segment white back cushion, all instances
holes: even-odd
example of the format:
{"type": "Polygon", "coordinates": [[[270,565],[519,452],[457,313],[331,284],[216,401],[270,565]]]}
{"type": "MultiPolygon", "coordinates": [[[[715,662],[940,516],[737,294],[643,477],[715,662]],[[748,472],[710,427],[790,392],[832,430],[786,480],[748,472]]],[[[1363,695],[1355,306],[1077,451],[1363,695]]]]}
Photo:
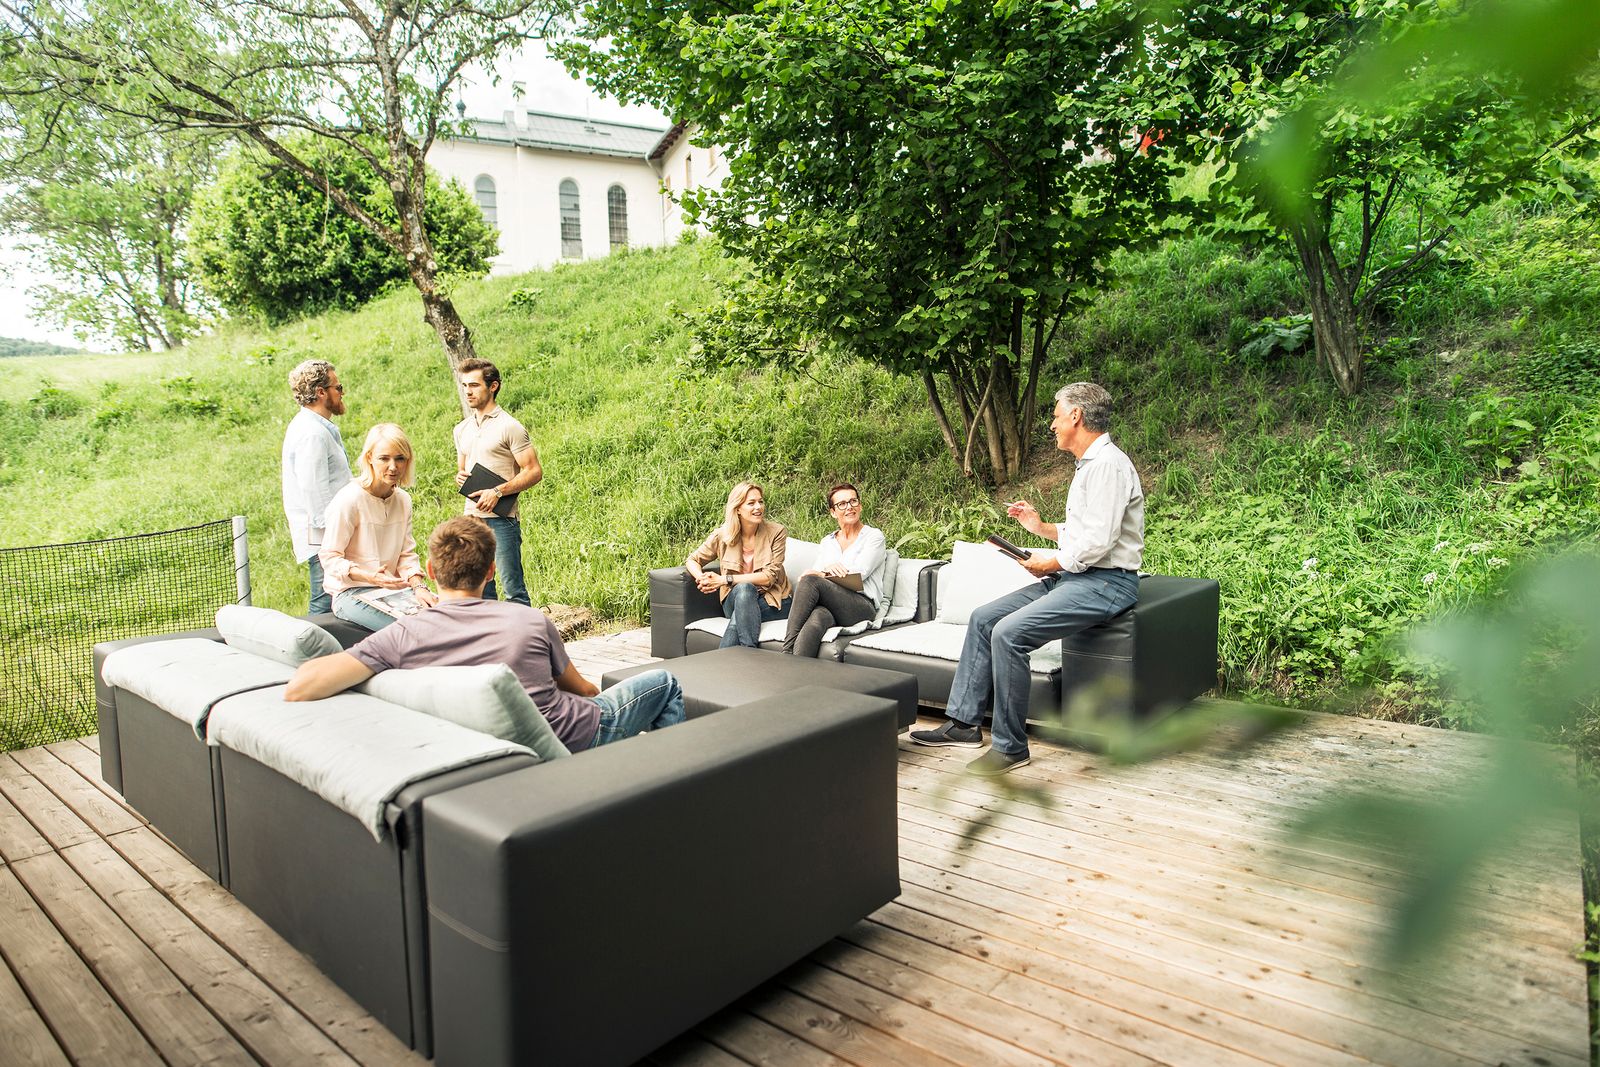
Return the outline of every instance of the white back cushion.
{"type": "Polygon", "coordinates": [[[872,629],[880,628],[884,623],[892,607],[899,566],[899,555],[895,549],[887,549],[879,568],[878,575],[881,595],[874,618],[870,625],[872,629]]]}
{"type": "Polygon", "coordinates": [[[545,761],[570,755],[507,664],[475,666],[439,666],[381,671],[357,688],[372,696],[528,748],[545,761]]]}
{"type": "Polygon", "coordinates": [[[883,620],[883,625],[894,625],[912,620],[917,613],[921,571],[939,561],[923,559],[899,559],[897,565],[890,607],[883,620]]]}
{"type": "Polygon", "coordinates": [[[216,612],[216,625],[228,646],[295,667],[310,659],[342,651],[342,647],[334,637],[314,624],[274,610],[241,605],[225,605],[216,612]]]}
{"type": "Polygon", "coordinates": [[[975,609],[1037,581],[1022,565],[992,545],[957,542],[953,545],[951,563],[939,571],[936,621],[943,623],[966,624],[975,609]]]}
{"type": "Polygon", "coordinates": [[[784,568],[792,586],[798,583],[802,574],[812,567],[820,547],[818,543],[800,540],[790,537],[786,541],[785,561],[784,568]]]}

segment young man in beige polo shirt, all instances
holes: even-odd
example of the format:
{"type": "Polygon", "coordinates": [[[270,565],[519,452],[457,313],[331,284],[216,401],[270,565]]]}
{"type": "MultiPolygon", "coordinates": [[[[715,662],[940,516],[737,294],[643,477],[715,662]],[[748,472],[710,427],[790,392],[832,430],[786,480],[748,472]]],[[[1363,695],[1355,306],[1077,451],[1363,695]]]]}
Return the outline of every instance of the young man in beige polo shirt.
{"type": "MultiPolygon", "coordinates": [[[[521,556],[520,499],[505,518],[492,511],[502,498],[518,494],[538,483],[543,475],[538,455],[525,428],[496,402],[502,379],[493,362],[475,358],[463,361],[457,368],[458,383],[472,413],[455,426],[453,435],[458,458],[457,485],[463,484],[476,465],[481,464],[504,480],[499,485],[474,492],[466,503],[465,514],[485,519],[494,534],[496,543],[495,573],[502,583],[506,601],[532,606],[525,584],[521,556]]],[[[496,599],[496,583],[491,579],[483,593],[485,599],[496,599]]]]}

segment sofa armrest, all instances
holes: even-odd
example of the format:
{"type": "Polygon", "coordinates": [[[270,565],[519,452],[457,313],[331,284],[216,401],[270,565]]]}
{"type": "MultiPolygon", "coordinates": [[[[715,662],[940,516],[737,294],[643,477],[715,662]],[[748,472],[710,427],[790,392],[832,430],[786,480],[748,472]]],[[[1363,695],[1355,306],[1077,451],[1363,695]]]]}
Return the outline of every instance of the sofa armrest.
{"type": "MultiPolygon", "coordinates": [[[[649,577],[651,652],[654,657],[665,659],[683,657],[686,653],[684,628],[694,620],[718,616],[721,612],[720,599],[714,594],[699,591],[685,567],[651,569],[649,577]]],[[[715,569],[714,564],[705,569],[715,569]]]]}
{"type": "Polygon", "coordinates": [[[192,638],[221,641],[221,634],[214,627],[173,633],[140,636],[99,643],[93,646],[92,656],[102,780],[120,795],[124,789],[124,778],[122,769],[121,744],[115,692],[103,679],[103,665],[106,657],[118,649],[156,642],[192,638]]]}
{"type": "Polygon", "coordinates": [[[940,569],[949,562],[940,560],[918,572],[918,591],[916,612],[911,621],[919,623],[933,621],[937,614],[937,600],[938,578],[940,569]]]}
{"type": "Polygon", "coordinates": [[[422,803],[436,1063],[440,1066],[631,1062],[768,978],[898,895],[895,710],[888,699],[809,687],[428,798],[422,803]]]}

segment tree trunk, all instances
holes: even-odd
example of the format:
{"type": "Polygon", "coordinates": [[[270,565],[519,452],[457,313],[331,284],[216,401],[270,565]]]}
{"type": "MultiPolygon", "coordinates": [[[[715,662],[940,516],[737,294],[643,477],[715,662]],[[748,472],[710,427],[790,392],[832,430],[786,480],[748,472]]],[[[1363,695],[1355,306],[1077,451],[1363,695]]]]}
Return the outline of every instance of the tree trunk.
{"type": "Polygon", "coordinates": [[[1362,320],[1355,301],[1355,280],[1339,263],[1328,239],[1326,226],[1313,217],[1304,222],[1293,224],[1289,229],[1301,266],[1311,310],[1315,348],[1318,362],[1328,368],[1340,392],[1348,397],[1361,389],[1364,358],[1362,320]]]}

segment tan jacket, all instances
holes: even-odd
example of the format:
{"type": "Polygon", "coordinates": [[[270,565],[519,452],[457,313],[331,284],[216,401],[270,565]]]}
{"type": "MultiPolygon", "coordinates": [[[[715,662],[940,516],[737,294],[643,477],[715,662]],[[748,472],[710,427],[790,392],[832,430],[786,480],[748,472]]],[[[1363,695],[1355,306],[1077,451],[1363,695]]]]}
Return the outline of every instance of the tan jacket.
{"type": "MultiPolygon", "coordinates": [[[[784,567],[787,537],[787,531],[782,525],[764,520],[757,530],[752,573],[767,573],[773,580],[762,592],[764,599],[776,609],[791,595],[792,589],[784,567]]],[[[743,572],[741,543],[737,537],[731,545],[723,545],[720,524],[688,558],[701,567],[714,559],[719,560],[721,573],[731,575],[743,572]]],[[[720,599],[725,599],[731,588],[724,586],[718,590],[720,599]]]]}

